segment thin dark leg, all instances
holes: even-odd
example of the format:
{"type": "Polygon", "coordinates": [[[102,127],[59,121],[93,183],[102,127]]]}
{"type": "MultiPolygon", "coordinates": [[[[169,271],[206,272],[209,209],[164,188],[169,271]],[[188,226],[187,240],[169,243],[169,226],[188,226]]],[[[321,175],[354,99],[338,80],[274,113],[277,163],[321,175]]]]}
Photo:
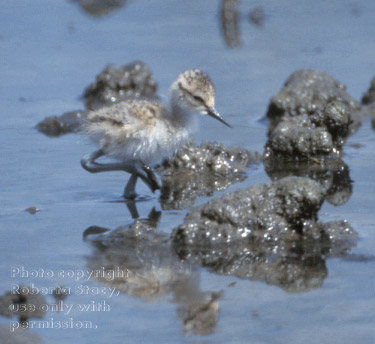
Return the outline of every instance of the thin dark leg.
{"type": "Polygon", "coordinates": [[[133,173],[130,178],[125,188],[124,193],[124,198],[127,199],[134,199],[137,195],[135,191],[136,181],[137,183],[138,175],[135,173],[133,173]]]}
{"type": "Polygon", "coordinates": [[[130,213],[132,218],[135,219],[139,218],[139,215],[137,210],[136,203],[134,200],[130,200],[126,202],[126,205],[130,213]]]}
{"type": "Polygon", "coordinates": [[[142,168],[146,173],[149,180],[150,180],[152,187],[154,190],[159,189],[161,188],[157,177],[156,176],[152,168],[146,165],[145,164],[142,168]]]}
{"type": "Polygon", "coordinates": [[[109,171],[124,171],[132,174],[132,175],[125,189],[125,198],[133,199],[135,196],[135,186],[138,176],[142,179],[151,190],[153,193],[156,189],[160,189],[160,185],[153,171],[150,167],[143,164],[139,162],[125,163],[127,162],[117,163],[105,163],[107,164],[98,163],[94,161],[105,154],[101,149],[90,154],[85,156],[81,159],[81,164],[83,168],[91,173],[95,173],[109,171]]]}
{"type": "Polygon", "coordinates": [[[95,173],[109,171],[125,171],[129,173],[133,173],[136,172],[134,164],[120,163],[105,163],[107,164],[98,163],[94,161],[105,154],[101,149],[85,156],[81,160],[81,164],[83,168],[91,173],[95,173]]]}

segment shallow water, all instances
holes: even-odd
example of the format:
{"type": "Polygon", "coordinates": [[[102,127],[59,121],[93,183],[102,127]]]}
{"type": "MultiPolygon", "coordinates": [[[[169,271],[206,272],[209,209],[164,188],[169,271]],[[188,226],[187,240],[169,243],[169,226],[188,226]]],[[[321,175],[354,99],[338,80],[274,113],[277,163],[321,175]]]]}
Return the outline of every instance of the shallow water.
{"type": "MultiPolygon", "coordinates": [[[[0,169],[0,221],[2,238],[0,284],[0,294],[10,291],[11,284],[34,284],[41,287],[67,286],[73,289],[82,284],[94,287],[104,286],[92,279],[85,281],[56,277],[57,271],[84,270],[93,248],[82,238],[83,230],[94,225],[113,229],[133,222],[125,204],[119,201],[127,176],[121,173],[89,174],[79,164],[80,157],[94,149],[85,139],[73,134],[53,139],[38,133],[33,127],[45,117],[81,108],[84,104],[79,98],[85,88],[109,62],[117,66],[141,59],[149,66],[159,84],[159,93],[165,100],[170,82],[183,70],[198,66],[210,75],[217,89],[217,108],[226,120],[234,126],[233,130],[209,119],[202,119],[197,141],[217,141],[262,153],[266,138],[267,126],[260,121],[266,111],[270,97],[276,93],[290,74],[300,68],[321,69],[347,85],[349,94],[359,99],[367,89],[374,73],[375,49],[374,1],[294,1],[240,2],[238,24],[240,45],[232,49],[225,43],[220,21],[220,1],[133,0],[107,15],[95,17],[84,12],[77,2],[37,0],[3,0],[0,5],[1,86],[0,169]],[[11,267],[52,270],[56,276],[31,278],[11,277],[11,267]],[[251,25],[247,14],[257,6],[263,7],[266,16],[262,26],[251,25]],[[35,215],[23,211],[31,205],[39,208],[35,215]]],[[[375,191],[373,150],[375,138],[369,119],[364,119],[362,126],[348,141],[344,149],[344,160],[349,167],[354,191],[349,201],[338,208],[325,202],[319,214],[320,221],[346,219],[359,234],[358,244],[350,253],[364,259],[327,259],[326,264],[328,274],[321,287],[305,293],[293,294],[265,283],[217,275],[200,268],[197,272],[201,291],[224,291],[220,301],[220,316],[213,333],[206,336],[185,336],[171,294],[151,301],[122,294],[107,299],[111,311],[80,312],[74,307],[70,314],[48,312],[44,319],[87,321],[97,324],[97,329],[30,329],[47,343],[125,343],[150,342],[257,343],[373,343],[375,338],[374,250],[375,244],[375,191]]],[[[162,211],[157,230],[167,233],[183,221],[186,211],[162,211]]],[[[246,180],[214,195],[269,181],[262,166],[249,169],[246,180]]],[[[147,217],[152,208],[161,209],[157,195],[137,204],[140,217],[147,217]]],[[[76,290],[65,301],[73,305],[106,299],[91,293],[81,296],[76,290]]],[[[150,191],[139,182],[138,192],[147,195],[150,191]]],[[[1,317],[0,324],[8,328],[11,320],[1,317]]],[[[205,203],[209,198],[201,196],[195,204],[205,203]]],[[[47,302],[54,302],[49,294],[47,302]]]]}

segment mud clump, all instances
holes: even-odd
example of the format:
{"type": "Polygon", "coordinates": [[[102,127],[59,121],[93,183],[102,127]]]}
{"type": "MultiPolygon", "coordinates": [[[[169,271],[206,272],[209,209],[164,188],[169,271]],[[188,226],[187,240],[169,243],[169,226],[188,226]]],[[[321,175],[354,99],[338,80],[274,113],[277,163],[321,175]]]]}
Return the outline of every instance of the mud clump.
{"type": "Polygon", "coordinates": [[[248,279],[264,281],[269,284],[276,285],[290,292],[300,292],[319,287],[327,275],[325,260],[329,257],[345,257],[357,241],[357,234],[346,221],[323,223],[317,223],[317,215],[327,191],[312,179],[297,177],[288,177],[275,182],[251,187],[224,195],[192,210],[188,213],[183,224],[174,229],[171,237],[173,246],[178,256],[187,262],[207,268],[216,273],[235,276],[248,279]]]}
{"type": "Polygon", "coordinates": [[[140,61],[137,61],[132,63],[124,65],[118,68],[113,68],[112,66],[108,66],[96,77],[96,81],[89,86],[85,91],[83,96],[87,109],[93,110],[126,100],[129,100],[137,98],[156,98],[157,84],[152,75],[147,65],[140,61]]]}
{"type": "Polygon", "coordinates": [[[288,177],[273,183],[258,185],[224,195],[190,211],[186,217],[184,223],[173,231],[172,240],[176,245],[189,245],[210,247],[219,243],[226,244],[238,241],[264,240],[268,242],[298,238],[305,220],[316,220],[318,211],[324,199],[324,191],[317,182],[306,178],[288,177]]]}
{"type": "Polygon", "coordinates": [[[260,154],[238,147],[226,147],[222,144],[205,142],[198,146],[191,142],[179,149],[176,156],[169,160],[164,162],[158,169],[162,176],[162,187],[160,199],[163,209],[182,209],[190,207],[194,202],[197,196],[211,196],[215,191],[224,190],[231,184],[245,180],[244,174],[249,165],[260,163],[261,159],[260,154]]]}
{"type": "Polygon", "coordinates": [[[358,113],[360,109],[359,103],[346,92],[346,87],[324,72],[313,70],[300,70],[293,73],[286,82],[282,90],[271,99],[266,116],[270,121],[268,134],[269,138],[265,148],[265,158],[272,157],[276,155],[282,155],[288,158],[299,159],[310,159],[317,156],[328,155],[339,156],[346,138],[359,124],[358,113]]]}
{"type": "Polygon", "coordinates": [[[324,72],[312,70],[299,70],[291,75],[280,92],[271,99],[267,114],[269,121],[268,141],[265,146],[264,157],[264,163],[267,174],[274,180],[291,175],[311,178],[318,181],[326,191],[326,196],[333,205],[340,205],[344,203],[350,198],[352,191],[351,181],[348,168],[341,159],[343,146],[347,137],[359,126],[362,110],[359,103],[347,94],[345,86],[324,72]]]}
{"type": "Polygon", "coordinates": [[[307,158],[311,156],[323,155],[327,155],[333,152],[334,147],[332,137],[326,129],[321,127],[314,127],[310,119],[307,115],[296,117],[281,121],[271,133],[266,148],[265,156],[279,154],[290,157],[303,157],[307,158]]]}
{"type": "Polygon", "coordinates": [[[336,102],[344,104],[349,110],[358,110],[360,106],[356,100],[347,94],[345,85],[337,81],[329,75],[321,71],[315,70],[310,70],[306,69],[297,71],[292,74],[285,83],[283,89],[276,95],[272,97],[268,109],[266,117],[271,121],[270,132],[283,117],[292,117],[305,114],[310,115],[316,114],[322,112],[329,103],[336,102]]]}
{"type": "Polygon", "coordinates": [[[81,110],[76,111],[68,112],[62,115],[58,116],[53,116],[47,117],[36,125],[37,130],[50,137],[58,137],[65,134],[79,131],[87,115],[87,111],[81,110]]]}

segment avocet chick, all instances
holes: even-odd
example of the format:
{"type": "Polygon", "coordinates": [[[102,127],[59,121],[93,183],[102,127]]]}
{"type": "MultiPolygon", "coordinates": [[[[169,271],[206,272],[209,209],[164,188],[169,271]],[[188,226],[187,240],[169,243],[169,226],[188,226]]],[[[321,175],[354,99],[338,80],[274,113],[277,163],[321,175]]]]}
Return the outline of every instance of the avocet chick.
{"type": "Polygon", "coordinates": [[[124,190],[124,198],[133,200],[136,196],[135,188],[138,176],[148,185],[152,192],[161,187],[152,169],[156,165],[175,154],[182,144],[186,143],[194,131],[196,114],[208,115],[231,127],[221,116],[214,107],[215,97],[214,87],[207,75],[195,68],[180,74],[173,83],[170,90],[170,103],[168,107],[154,101],[144,100],[136,100],[123,102],[88,113],[85,131],[91,139],[99,145],[100,149],[82,158],[81,163],[82,167],[92,173],[107,171],[125,171],[132,174],[124,190]],[[105,155],[119,162],[105,164],[96,162],[96,159],[105,155]]]}

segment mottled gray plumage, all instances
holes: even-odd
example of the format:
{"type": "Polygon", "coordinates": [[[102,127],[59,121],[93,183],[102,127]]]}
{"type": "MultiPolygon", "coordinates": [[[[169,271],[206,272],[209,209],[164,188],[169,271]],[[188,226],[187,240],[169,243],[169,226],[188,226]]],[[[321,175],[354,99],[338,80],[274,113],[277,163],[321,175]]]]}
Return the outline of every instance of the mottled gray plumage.
{"type": "Polygon", "coordinates": [[[215,98],[215,90],[208,76],[196,69],[187,71],[179,75],[171,87],[169,108],[155,101],[137,100],[123,102],[91,112],[87,117],[85,131],[90,138],[99,145],[100,150],[82,159],[82,166],[90,172],[98,172],[112,170],[125,170],[133,175],[127,186],[124,197],[129,198],[135,198],[135,183],[138,176],[142,178],[153,191],[160,187],[151,169],[155,165],[175,154],[182,144],[188,141],[195,128],[195,114],[209,115],[228,125],[214,108],[215,98]],[[106,155],[119,161],[120,163],[103,165],[94,161],[102,155],[106,155]]]}

